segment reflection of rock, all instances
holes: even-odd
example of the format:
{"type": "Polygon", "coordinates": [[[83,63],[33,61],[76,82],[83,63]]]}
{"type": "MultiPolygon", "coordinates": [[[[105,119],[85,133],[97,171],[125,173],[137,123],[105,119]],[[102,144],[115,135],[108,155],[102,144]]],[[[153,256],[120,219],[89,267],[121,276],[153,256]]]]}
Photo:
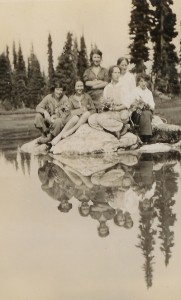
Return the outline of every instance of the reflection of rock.
{"type": "Polygon", "coordinates": [[[74,134],[67,138],[59,142],[56,146],[52,147],[53,154],[72,153],[80,154],[99,153],[111,153],[117,151],[118,148],[125,148],[132,145],[136,143],[137,139],[135,135],[131,133],[127,133],[119,140],[113,135],[103,131],[99,131],[92,128],[87,124],[80,127],[74,134]]]}
{"type": "Polygon", "coordinates": [[[124,152],[122,153],[105,154],[93,156],[87,155],[77,156],[67,155],[69,156],[59,155],[53,155],[54,159],[70,167],[79,172],[83,175],[85,176],[89,176],[93,174],[94,173],[105,170],[119,163],[122,163],[123,165],[132,166],[138,163],[138,154],[134,153],[128,153],[124,152]]]}

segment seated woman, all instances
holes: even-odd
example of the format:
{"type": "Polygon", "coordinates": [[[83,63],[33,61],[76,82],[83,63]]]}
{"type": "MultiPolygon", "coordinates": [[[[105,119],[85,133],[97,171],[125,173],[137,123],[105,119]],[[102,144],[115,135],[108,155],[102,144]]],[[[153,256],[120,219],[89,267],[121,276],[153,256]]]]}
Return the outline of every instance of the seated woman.
{"type": "Polygon", "coordinates": [[[128,112],[129,105],[126,101],[124,91],[119,83],[120,71],[119,66],[112,66],[109,70],[109,76],[111,81],[105,88],[103,94],[103,98],[102,111],[98,114],[94,114],[89,117],[88,122],[91,127],[100,130],[105,130],[109,132],[114,133],[119,139],[121,135],[126,133],[127,129],[129,128],[129,124],[127,124],[129,120],[129,110],[128,112]],[[108,111],[103,111],[106,109],[108,111]]]}
{"type": "Polygon", "coordinates": [[[74,133],[82,124],[86,123],[90,115],[95,112],[95,108],[91,98],[88,94],[84,93],[84,85],[82,81],[78,80],[75,84],[75,94],[71,96],[70,97],[68,101],[69,101],[69,106],[71,110],[71,117],[62,130],[51,142],[53,146],[57,144],[62,138],[65,138],[70,135],[74,133]]]}
{"type": "Polygon", "coordinates": [[[37,113],[35,119],[35,127],[40,130],[40,131],[42,135],[37,141],[37,143],[41,144],[50,142],[62,129],[70,118],[70,109],[69,105],[68,98],[64,93],[63,86],[58,82],[57,81],[51,89],[52,93],[47,95],[41,102],[37,105],[36,110],[37,113]]]}
{"type": "Polygon", "coordinates": [[[91,97],[97,111],[99,110],[100,100],[103,94],[103,90],[104,88],[108,83],[108,71],[100,65],[102,58],[102,52],[98,49],[93,49],[90,54],[90,60],[91,66],[84,72],[83,79],[85,83],[86,89],[87,87],[87,92],[91,97]]]}
{"type": "Polygon", "coordinates": [[[152,137],[152,125],[151,125],[153,113],[155,106],[155,105],[152,92],[147,88],[147,86],[150,80],[149,76],[145,74],[140,74],[137,79],[137,83],[138,85],[135,89],[133,93],[133,103],[131,104],[131,108],[133,108],[132,119],[133,123],[135,123],[138,127],[138,133],[143,143],[147,143],[149,142],[151,137],[152,137]]]}

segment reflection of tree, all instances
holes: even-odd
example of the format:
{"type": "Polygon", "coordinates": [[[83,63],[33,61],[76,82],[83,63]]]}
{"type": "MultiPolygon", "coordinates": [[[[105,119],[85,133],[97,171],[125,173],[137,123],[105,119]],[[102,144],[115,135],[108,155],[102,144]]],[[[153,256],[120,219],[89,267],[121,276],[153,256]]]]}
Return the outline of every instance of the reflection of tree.
{"type": "Polygon", "coordinates": [[[163,253],[165,257],[165,265],[167,266],[171,257],[171,249],[174,245],[174,231],[171,231],[170,227],[173,226],[176,220],[176,215],[172,211],[174,203],[175,205],[175,200],[173,200],[174,194],[178,191],[177,182],[176,182],[178,175],[174,170],[172,165],[165,165],[156,173],[156,182],[157,180],[156,191],[157,199],[154,206],[158,209],[158,217],[159,223],[158,227],[160,228],[159,237],[162,241],[161,247],[160,248],[163,253]]]}
{"type": "Polygon", "coordinates": [[[30,173],[30,166],[31,158],[29,153],[26,153],[20,152],[20,158],[21,168],[23,172],[24,176],[26,172],[25,170],[27,169],[29,175],[30,173]]]}
{"type": "Polygon", "coordinates": [[[154,257],[153,252],[155,243],[155,239],[156,231],[153,227],[154,218],[156,217],[156,213],[154,207],[154,201],[155,185],[154,181],[155,179],[153,175],[153,162],[152,155],[148,154],[145,154],[141,156],[138,164],[135,169],[135,173],[134,177],[139,187],[138,192],[139,194],[139,189],[142,195],[140,199],[139,205],[139,209],[140,217],[139,224],[140,234],[138,234],[139,242],[137,247],[141,249],[144,257],[145,261],[143,265],[143,269],[145,273],[145,279],[147,287],[148,288],[152,286],[153,272],[153,261],[154,257]]]}
{"type": "Polygon", "coordinates": [[[139,219],[140,226],[139,224],[140,233],[137,237],[141,240],[137,246],[141,249],[143,254],[145,258],[145,262],[143,266],[143,270],[145,271],[145,277],[146,283],[148,288],[152,286],[153,268],[153,260],[154,256],[152,253],[154,249],[155,241],[154,236],[156,235],[156,231],[152,227],[153,221],[156,215],[152,206],[148,210],[144,211],[140,205],[140,221],[139,219]]]}

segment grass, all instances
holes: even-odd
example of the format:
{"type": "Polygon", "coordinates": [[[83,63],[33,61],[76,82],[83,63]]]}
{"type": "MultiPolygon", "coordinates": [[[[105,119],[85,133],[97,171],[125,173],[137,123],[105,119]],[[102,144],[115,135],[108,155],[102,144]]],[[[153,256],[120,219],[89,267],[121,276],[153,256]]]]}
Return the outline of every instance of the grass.
{"type": "Polygon", "coordinates": [[[181,95],[179,95],[174,97],[172,96],[171,100],[162,100],[158,98],[160,97],[154,97],[155,102],[156,106],[155,113],[156,114],[166,119],[169,124],[181,125],[181,95]]]}

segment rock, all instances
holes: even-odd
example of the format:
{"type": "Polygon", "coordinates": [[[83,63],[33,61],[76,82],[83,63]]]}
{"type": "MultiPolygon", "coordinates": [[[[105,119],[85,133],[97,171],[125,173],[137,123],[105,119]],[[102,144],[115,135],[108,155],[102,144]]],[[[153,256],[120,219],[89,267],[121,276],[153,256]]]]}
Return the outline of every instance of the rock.
{"type": "MultiPolygon", "coordinates": [[[[137,140],[137,136],[132,133],[128,132],[118,140],[115,136],[104,131],[99,131],[90,127],[88,124],[84,124],[72,135],[69,137],[60,141],[56,146],[52,147],[51,152],[56,155],[61,154],[70,155],[74,154],[75,155],[99,154],[104,153],[111,154],[118,152],[124,152],[126,147],[130,146],[135,144],[137,140]]],[[[154,116],[152,126],[153,124],[153,140],[154,144],[146,145],[135,151],[140,153],[144,152],[148,153],[165,152],[171,151],[173,150],[180,151],[181,145],[181,126],[169,124],[165,124],[158,116],[154,116]]],[[[43,154],[47,154],[49,148],[45,145],[37,145],[36,143],[37,139],[25,144],[21,147],[21,151],[34,154],[35,155],[43,154]]]]}
{"type": "Polygon", "coordinates": [[[47,154],[47,152],[48,148],[46,144],[39,145],[35,142],[37,142],[37,139],[33,140],[21,146],[20,150],[27,153],[31,153],[35,155],[43,154],[47,154]]]}
{"type": "Polygon", "coordinates": [[[60,154],[64,153],[75,154],[79,154],[102,153],[109,153],[116,152],[120,148],[125,148],[134,144],[137,142],[137,138],[134,134],[129,132],[122,136],[119,141],[115,136],[104,131],[99,131],[90,127],[88,124],[84,124],[72,135],[69,137],[60,141],[57,145],[52,147],[51,152],[54,154],[60,154]]]}

